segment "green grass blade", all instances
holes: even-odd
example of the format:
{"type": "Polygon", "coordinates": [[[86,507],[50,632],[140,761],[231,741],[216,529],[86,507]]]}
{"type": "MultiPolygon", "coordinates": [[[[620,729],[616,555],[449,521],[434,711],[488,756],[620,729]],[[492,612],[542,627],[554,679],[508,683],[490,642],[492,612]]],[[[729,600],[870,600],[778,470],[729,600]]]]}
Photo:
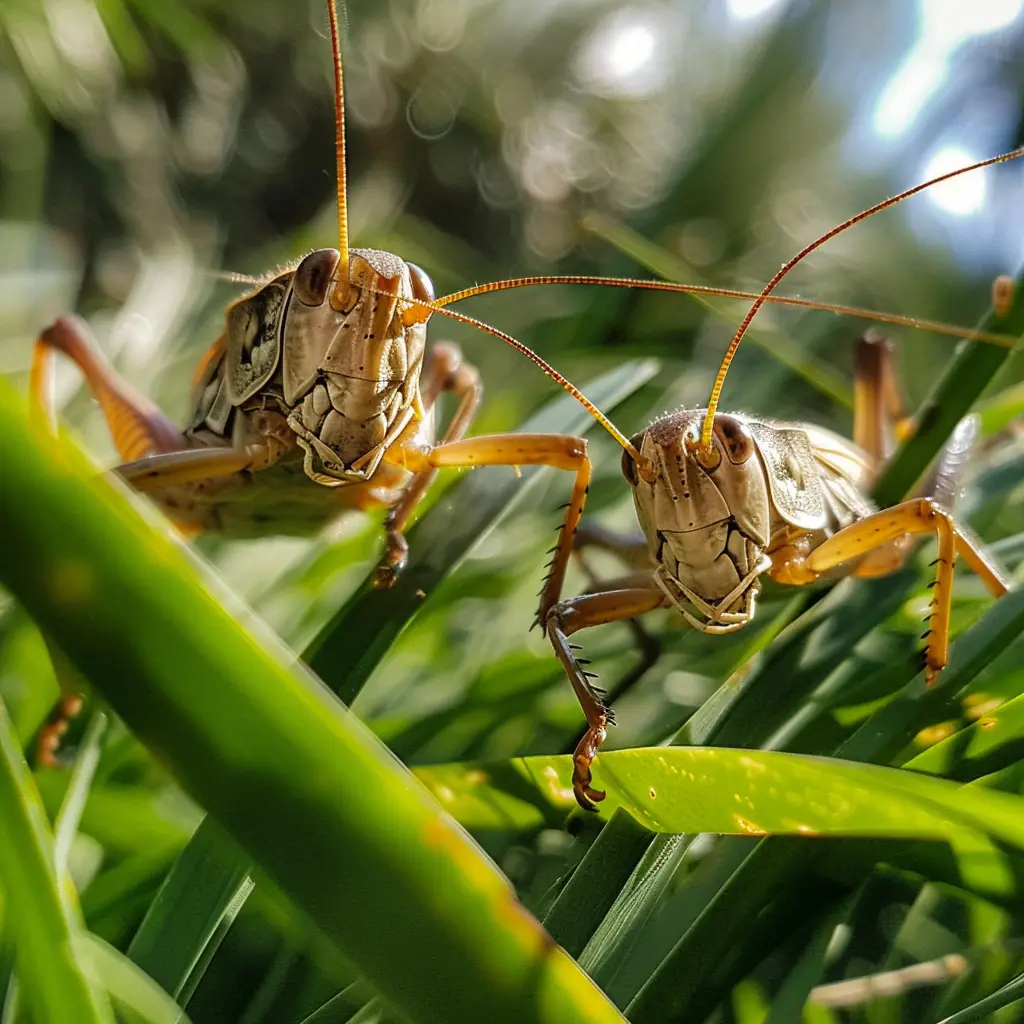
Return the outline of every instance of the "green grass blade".
{"type": "Polygon", "coordinates": [[[241,906],[252,887],[249,872],[251,863],[212,818],[203,820],[168,874],[127,950],[128,956],[174,998],[178,998],[225,917],[241,906]]]}
{"type": "Polygon", "coordinates": [[[655,837],[646,850],[636,869],[621,890],[613,905],[595,930],[579,959],[582,967],[611,995],[610,987],[625,957],[631,952],[641,932],[660,903],[689,848],[692,837],[679,834],[663,834],[655,837]]]}
{"type": "Polygon", "coordinates": [[[300,1024],[376,1024],[383,1020],[384,1010],[379,997],[371,996],[365,1004],[353,1013],[347,1008],[346,1004],[336,997],[303,1020],[300,1024]]]}
{"type": "Polygon", "coordinates": [[[107,726],[106,716],[99,712],[92,714],[78,749],[75,763],[60,810],[54,822],[54,861],[58,873],[66,870],[72,842],[78,829],[100,758],[102,738],[107,726]]]}
{"type": "Polygon", "coordinates": [[[825,918],[803,950],[772,1000],[771,1009],[764,1024],[789,1024],[800,1019],[801,1012],[812,990],[822,976],[827,960],[828,949],[836,927],[845,915],[834,913],[825,918]]]}
{"type": "Polygon", "coordinates": [[[942,1020],[937,1024],[971,1024],[975,1022],[993,1020],[993,1013],[1002,1008],[1024,1000],[1024,974],[1005,985],[995,992],[960,1011],[942,1020]]]}
{"type": "Polygon", "coordinates": [[[353,1014],[358,1012],[366,1005],[377,1001],[377,998],[370,987],[364,982],[358,981],[349,986],[322,1005],[303,1020],[300,1024],[343,1024],[351,1020],[353,1014]]]}
{"type": "Polygon", "coordinates": [[[622,1019],[613,1006],[518,904],[506,879],[356,718],[346,711],[255,620],[242,627],[248,612],[225,593],[234,615],[212,595],[206,574],[178,543],[138,514],[128,497],[99,479],[66,438],[59,444],[30,428],[23,401],[4,383],[0,387],[0,456],[8,482],[0,495],[0,577],[135,732],[256,862],[393,1004],[419,1021],[609,1021],[622,1019]]]}
{"type": "MultiPolygon", "coordinates": [[[[883,507],[895,504],[910,494],[913,487],[939,452],[957,424],[970,410],[981,394],[1011,357],[1012,349],[976,341],[966,341],[959,345],[955,355],[918,412],[915,433],[905,442],[886,466],[874,488],[874,499],[883,507]]],[[[1015,279],[1015,299],[1006,317],[998,317],[992,309],[979,324],[979,330],[1020,336],[1024,330],[1024,271],[1015,279]]]]}
{"type": "Polygon", "coordinates": [[[78,944],[80,956],[91,964],[91,969],[110,995],[118,1010],[120,1018],[132,1024],[189,1024],[188,1018],[171,997],[130,959],[93,935],[86,935],[78,944]]]}
{"type": "MultiPolygon", "coordinates": [[[[613,751],[601,755],[595,763],[595,784],[608,793],[598,812],[607,816],[622,807],[651,831],[670,833],[713,833],[725,835],[888,836],[946,839],[955,828],[981,831],[1024,849],[1024,798],[962,786],[899,769],[783,752],[687,747],[660,747],[613,751]]],[[[476,808],[504,795],[491,786],[491,768],[486,763],[417,769],[417,775],[434,791],[453,815],[470,829],[479,826],[476,808]]],[[[526,757],[509,762],[523,781],[532,782],[553,805],[572,808],[574,799],[566,784],[571,772],[571,755],[526,757]]]]}
{"type": "Polygon", "coordinates": [[[591,846],[543,919],[543,923],[553,938],[571,955],[578,958],[593,933],[650,845],[653,834],[628,813],[616,813],[591,846]]]}
{"type": "MultiPolygon", "coordinates": [[[[304,653],[304,658],[348,704],[355,699],[373,669],[424,603],[419,591],[429,593],[471,547],[514,503],[525,499],[537,481],[537,467],[524,467],[521,482],[510,475],[466,474],[445,498],[443,503],[423,516],[408,533],[410,548],[409,565],[393,589],[385,593],[371,589],[369,582],[327,623],[304,653]]],[[[179,857],[157,903],[152,907],[130,947],[129,954],[176,997],[190,975],[194,985],[202,968],[202,957],[222,918],[244,901],[251,863],[214,839],[220,830],[199,828],[179,857]]],[[[611,409],[650,379],[657,367],[652,361],[629,362],[587,386],[587,393],[601,408],[611,409]]],[[[523,425],[523,432],[584,433],[594,422],[577,402],[561,395],[523,425]]]]}
{"type": "Polygon", "coordinates": [[[838,756],[861,761],[883,761],[893,758],[928,721],[929,714],[965,687],[1011,643],[1024,632],[1024,589],[1012,590],[991,606],[980,619],[961,635],[951,649],[949,664],[932,687],[926,687],[922,678],[915,679],[892,701],[869,718],[836,752],[838,756]]]}
{"type": "Polygon", "coordinates": [[[73,941],[81,929],[75,897],[65,873],[55,877],[53,840],[38,796],[5,709],[0,703],[0,851],[0,884],[6,907],[5,919],[15,944],[21,1006],[40,1024],[106,1024],[113,1019],[105,998],[90,982],[73,952],[73,941]]]}

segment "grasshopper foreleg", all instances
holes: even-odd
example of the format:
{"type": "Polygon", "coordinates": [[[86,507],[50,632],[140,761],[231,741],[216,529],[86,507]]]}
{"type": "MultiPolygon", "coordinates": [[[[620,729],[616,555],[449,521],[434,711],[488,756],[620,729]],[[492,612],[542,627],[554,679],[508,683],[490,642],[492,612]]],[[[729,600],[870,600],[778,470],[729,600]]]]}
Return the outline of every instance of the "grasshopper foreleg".
{"type": "MultiPolygon", "coordinates": [[[[586,443],[583,439],[567,435],[523,434],[510,433],[483,436],[442,443],[435,445],[396,445],[388,453],[388,459],[405,466],[421,478],[442,468],[468,468],[487,465],[517,466],[530,465],[542,465],[577,471],[577,486],[580,472],[585,472],[588,480],[590,463],[586,455],[586,443]]],[[[561,575],[556,584],[561,587],[561,575]]]]}
{"type": "MultiPolygon", "coordinates": [[[[482,387],[476,368],[463,362],[460,349],[452,343],[441,343],[432,347],[428,378],[423,382],[423,401],[426,408],[430,410],[441,392],[450,391],[459,398],[459,404],[439,444],[450,444],[463,438],[479,406],[482,395],[482,387]]],[[[399,501],[388,514],[386,521],[386,546],[385,555],[375,574],[374,586],[383,589],[392,587],[405,563],[409,550],[403,533],[413,512],[437,476],[437,467],[431,467],[419,471],[406,486],[399,501]]]]}

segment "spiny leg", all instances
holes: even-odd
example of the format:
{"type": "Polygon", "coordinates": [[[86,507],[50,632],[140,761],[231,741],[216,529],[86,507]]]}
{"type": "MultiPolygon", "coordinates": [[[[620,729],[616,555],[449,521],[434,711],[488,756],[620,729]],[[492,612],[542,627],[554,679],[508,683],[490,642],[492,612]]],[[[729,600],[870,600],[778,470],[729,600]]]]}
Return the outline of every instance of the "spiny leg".
{"type": "Polygon", "coordinates": [[[572,785],[577,802],[584,810],[595,810],[594,804],[604,799],[606,793],[591,788],[592,775],[591,766],[613,717],[601,694],[590,682],[594,675],[581,667],[588,662],[577,658],[567,637],[580,630],[591,626],[634,618],[666,604],[667,600],[655,582],[652,574],[642,584],[626,589],[604,591],[555,603],[545,615],[545,630],[574,690],[589,726],[574,751],[572,785]]]}
{"type": "Polygon", "coordinates": [[[517,466],[540,465],[575,471],[576,480],[559,541],[553,550],[557,553],[550,564],[551,571],[542,592],[540,622],[559,594],[567,562],[572,550],[572,536],[582,511],[591,470],[585,439],[567,435],[510,433],[482,436],[430,446],[396,445],[388,454],[389,460],[406,466],[415,473],[444,468],[470,468],[487,465],[517,466]]]}
{"type": "Polygon", "coordinates": [[[806,559],[807,568],[814,574],[820,574],[848,562],[861,559],[872,551],[908,535],[935,532],[938,540],[938,556],[928,631],[924,635],[926,684],[932,685],[947,661],[954,561],[959,553],[994,596],[1001,597],[1011,586],[978,543],[958,525],[951,514],[929,497],[906,501],[862,519],[841,530],[810,553],[806,559]]]}
{"type": "MultiPolygon", "coordinates": [[[[452,343],[440,343],[431,349],[431,360],[423,386],[423,399],[426,410],[432,408],[441,392],[449,391],[459,397],[459,404],[439,444],[449,444],[463,438],[479,406],[482,395],[482,388],[476,368],[463,362],[460,349],[452,343]]],[[[373,584],[376,588],[385,589],[393,586],[407,559],[408,545],[404,536],[404,531],[416,507],[437,476],[437,468],[432,467],[418,472],[406,486],[398,503],[389,513],[386,520],[386,546],[385,555],[376,572],[373,584]]]]}
{"type": "MultiPolygon", "coordinates": [[[[608,529],[599,525],[581,525],[576,532],[573,553],[588,582],[587,593],[626,589],[639,585],[649,575],[651,560],[646,539],[641,533],[624,533],[608,529]],[[609,579],[601,579],[591,565],[585,553],[589,548],[609,552],[633,570],[629,573],[609,579]]],[[[607,701],[610,705],[635,686],[656,663],[661,654],[661,646],[658,640],[645,629],[638,619],[627,620],[626,625],[632,634],[639,657],[638,662],[608,690],[607,701]]]]}

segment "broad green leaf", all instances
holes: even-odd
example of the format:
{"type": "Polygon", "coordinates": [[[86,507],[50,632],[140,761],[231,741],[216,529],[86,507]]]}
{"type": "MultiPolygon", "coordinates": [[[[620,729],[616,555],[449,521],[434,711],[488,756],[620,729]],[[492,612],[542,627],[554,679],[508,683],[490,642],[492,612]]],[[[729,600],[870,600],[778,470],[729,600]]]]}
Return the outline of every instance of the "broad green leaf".
{"type": "MultiPolygon", "coordinates": [[[[538,478],[537,467],[523,467],[523,481],[508,475],[467,474],[409,532],[410,562],[394,588],[387,592],[373,590],[369,580],[322,629],[303,656],[324,674],[326,683],[349,703],[357,696],[375,666],[425,603],[422,594],[429,594],[488,529],[529,493],[538,478]],[[453,532],[452,521],[461,525],[453,532]]],[[[189,976],[195,984],[208,944],[226,915],[237,911],[248,895],[251,864],[232,847],[212,837],[220,831],[203,824],[187,844],[133,942],[129,952],[176,996],[189,976]]],[[[630,363],[595,381],[587,390],[595,402],[609,410],[650,378],[656,368],[652,362],[630,363]]],[[[567,396],[561,396],[524,424],[523,432],[582,433],[594,423],[579,404],[567,396]]]]}
{"type": "MultiPolygon", "coordinates": [[[[1024,849],[1024,799],[961,786],[898,769],[781,752],[689,747],[661,747],[614,751],[601,754],[595,764],[595,785],[608,791],[606,800],[598,806],[602,816],[622,807],[651,831],[670,833],[714,833],[726,835],[862,836],[949,839],[957,830],[980,831],[1024,849]]],[[[417,769],[417,774],[456,818],[470,828],[525,827],[527,820],[537,820],[536,799],[569,810],[575,805],[570,786],[571,756],[526,757],[497,765],[448,765],[417,769]]]]}

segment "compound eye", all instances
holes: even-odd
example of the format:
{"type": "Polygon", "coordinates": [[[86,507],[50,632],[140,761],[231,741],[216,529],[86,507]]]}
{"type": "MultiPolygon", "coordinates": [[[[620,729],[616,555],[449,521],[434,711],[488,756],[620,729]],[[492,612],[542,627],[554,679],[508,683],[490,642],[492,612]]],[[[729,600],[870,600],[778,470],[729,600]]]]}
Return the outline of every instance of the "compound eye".
{"type": "Polygon", "coordinates": [[[293,291],[299,301],[308,306],[318,306],[322,304],[327,294],[340,259],[340,253],[333,249],[325,249],[312,252],[301,261],[293,276],[293,291]]]}
{"type": "Polygon", "coordinates": [[[421,268],[414,264],[408,263],[412,285],[413,297],[424,301],[431,302],[435,299],[436,295],[433,284],[429,276],[421,268]]]}
{"type": "Polygon", "coordinates": [[[735,417],[725,414],[717,414],[715,418],[714,433],[721,443],[727,457],[734,464],[742,464],[749,460],[754,452],[754,443],[753,438],[745,424],[735,417]]]}

